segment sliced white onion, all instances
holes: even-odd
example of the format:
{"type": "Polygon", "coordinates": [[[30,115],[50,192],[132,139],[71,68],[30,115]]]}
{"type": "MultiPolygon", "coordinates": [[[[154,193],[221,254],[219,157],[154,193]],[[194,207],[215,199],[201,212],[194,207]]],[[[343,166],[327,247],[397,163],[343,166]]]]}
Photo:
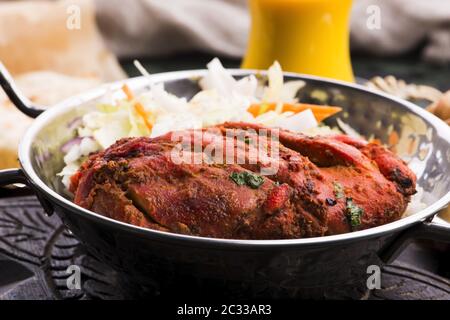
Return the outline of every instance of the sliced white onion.
{"type": "Polygon", "coordinates": [[[100,146],[93,138],[89,137],[86,137],[82,139],[80,145],[80,152],[82,156],[86,156],[92,153],[99,151],[100,147],[100,146]]]}
{"type": "Polygon", "coordinates": [[[219,59],[215,58],[207,64],[208,72],[199,82],[200,85],[203,90],[208,90],[215,89],[221,95],[227,96],[231,94],[236,85],[236,81],[222,65],[219,59]]]}
{"type": "Polygon", "coordinates": [[[299,132],[304,131],[317,126],[318,124],[313,112],[309,109],[306,110],[298,113],[288,117],[275,121],[274,125],[280,128],[290,130],[295,132],[299,132]]]}
{"type": "Polygon", "coordinates": [[[263,101],[268,102],[281,102],[283,86],[283,73],[280,65],[276,60],[273,65],[269,68],[268,73],[268,79],[269,83],[267,88],[265,90],[263,97],[263,101]]]}
{"type": "Polygon", "coordinates": [[[81,152],[79,144],[76,144],[72,146],[68,152],[64,157],[64,162],[67,164],[77,161],[81,156],[81,152]]]}

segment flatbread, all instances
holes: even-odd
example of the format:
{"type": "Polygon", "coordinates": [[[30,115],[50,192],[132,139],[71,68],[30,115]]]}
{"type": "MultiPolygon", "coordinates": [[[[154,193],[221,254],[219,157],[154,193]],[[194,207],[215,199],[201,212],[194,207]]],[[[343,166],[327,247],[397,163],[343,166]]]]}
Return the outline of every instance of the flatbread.
{"type": "MultiPolygon", "coordinates": [[[[72,77],[52,72],[35,72],[21,75],[15,79],[18,87],[27,97],[35,103],[44,106],[50,106],[62,100],[80,92],[87,90],[100,84],[100,80],[95,78],[84,78],[72,77]]],[[[24,133],[34,120],[20,113],[8,99],[4,93],[0,91],[0,169],[12,168],[18,167],[17,150],[20,140],[24,133]]]]}
{"type": "Polygon", "coordinates": [[[28,1],[0,2],[0,59],[14,77],[27,72],[41,70],[50,70],[68,75],[79,77],[95,77],[107,82],[124,78],[125,74],[119,65],[114,55],[106,48],[96,25],[94,5],[91,0],[73,0],[51,1],[28,1]]]}
{"type": "MultiPolygon", "coordinates": [[[[95,16],[95,8],[92,0],[67,0],[53,1],[28,1],[0,2],[0,60],[13,76],[19,88],[30,100],[39,105],[50,106],[61,100],[106,81],[111,81],[125,78],[125,74],[119,65],[116,59],[105,46],[96,25],[95,16]]],[[[17,155],[17,147],[23,134],[33,120],[20,113],[9,101],[0,89],[0,169],[18,166],[17,155]]]]}

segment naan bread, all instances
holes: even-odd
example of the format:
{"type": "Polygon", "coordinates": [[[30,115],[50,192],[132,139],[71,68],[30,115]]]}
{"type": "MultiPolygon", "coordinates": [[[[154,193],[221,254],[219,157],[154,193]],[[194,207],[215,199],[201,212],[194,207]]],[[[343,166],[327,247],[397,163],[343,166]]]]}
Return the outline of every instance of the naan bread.
{"type": "MultiPolygon", "coordinates": [[[[125,78],[125,74],[119,65],[115,57],[106,49],[96,25],[95,16],[95,9],[92,0],[67,0],[53,1],[28,1],[0,2],[0,60],[13,76],[20,90],[33,102],[40,105],[49,106],[72,95],[88,89],[106,81],[111,81],[125,78]]],[[[0,168],[18,167],[17,156],[17,147],[24,132],[33,120],[17,111],[0,89],[0,168]]]]}
{"type": "MultiPolygon", "coordinates": [[[[95,78],[84,78],[72,77],[52,72],[34,72],[20,76],[15,79],[18,87],[31,101],[39,105],[45,106],[49,106],[80,92],[87,90],[100,84],[100,80],[95,78]]],[[[10,168],[18,166],[17,153],[17,147],[22,136],[33,120],[23,114],[15,108],[2,91],[0,93],[0,169],[10,168]]]]}
{"type": "Polygon", "coordinates": [[[50,70],[68,75],[79,77],[95,77],[105,81],[111,81],[125,78],[125,74],[119,65],[114,55],[107,50],[96,25],[94,4],[89,0],[74,0],[50,1],[28,1],[0,2],[0,59],[13,76],[36,70],[50,70]]]}

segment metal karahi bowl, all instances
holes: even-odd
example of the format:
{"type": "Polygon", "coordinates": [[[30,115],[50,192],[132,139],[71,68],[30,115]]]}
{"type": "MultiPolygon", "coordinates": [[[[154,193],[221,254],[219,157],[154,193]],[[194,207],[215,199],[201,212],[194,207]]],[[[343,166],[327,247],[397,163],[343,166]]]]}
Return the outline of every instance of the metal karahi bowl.
{"type": "MultiPolygon", "coordinates": [[[[69,124],[75,119],[95,107],[96,102],[110,90],[116,91],[125,83],[136,92],[144,90],[149,84],[148,78],[141,77],[106,85],[68,99],[44,112],[31,106],[16,90],[6,70],[0,65],[0,83],[10,98],[21,111],[36,119],[23,138],[19,150],[21,169],[0,171],[0,184],[25,183],[34,191],[48,214],[56,213],[79,240],[97,257],[142,287],[155,286],[161,291],[175,289],[180,286],[204,283],[217,284],[243,296],[284,297],[325,297],[329,291],[366,283],[368,266],[379,265],[394,258],[410,240],[420,238],[450,242],[450,226],[434,216],[450,202],[450,129],[444,122],[414,104],[349,83],[285,72],[285,80],[303,80],[307,85],[299,92],[301,101],[314,102],[319,98],[324,102],[343,107],[343,112],[327,120],[328,126],[347,124],[364,136],[378,139],[384,143],[388,142],[390,131],[395,130],[399,137],[396,149],[399,155],[408,161],[418,177],[418,186],[423,189],[422,201],[425,207],[418,212],[395,222],[366,230],[332,236],[291,240],[231,240],[188,236],[146,229],[107,218],[73,204],[56,174],[63,168],[62,145],[75,135],[69,124]],[[413,143],[415,148],[405,146],[413,143]]],[[[206,73],[205,69],[157,74],[150,77],[153,83],[163,82],[169,92],[189,98],[200,90],[196,80],[206,73]]],[[[232,76],[241,77],[256,72],[247,70],[230,70],[232,76]]]]}

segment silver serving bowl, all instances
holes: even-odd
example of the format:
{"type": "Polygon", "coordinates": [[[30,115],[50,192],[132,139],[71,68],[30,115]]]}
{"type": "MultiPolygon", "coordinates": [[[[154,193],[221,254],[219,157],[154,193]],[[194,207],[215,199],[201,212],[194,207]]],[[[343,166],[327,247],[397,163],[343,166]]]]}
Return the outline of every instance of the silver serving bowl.
{"type": "MultiPolygon", "coordinates": [[[[450,228],[448,224],[433,217],[450,202],[450,128],[441,120],[417,106],[406,101],[353,84],[310,76],[285,73],[285,80],[304,80],[307,84],[298,94],[302,101],[338,105],[344,108],[343,112],[327,120],[329,126],[347,124],[364,136],[376,138],[387,144],[391,131],[396,130],[400,141],[395,147],[399,155],[409,162],[418,177],[418,185],[423,191],[421,197],[424,207],[417,212],[398,221],[366,230],[331,236],[291,240],[234,240],[197,237],[150,230],[110,219],[75,205],[70,199],[56,175],[64,166],[61,146],[76,134],[71,126],[73,121],[95,107],[96,102],[109,90],[118,90],[125,83],[136,92],[144,90],[149,85],[148,78],[140,77],[106,85],[68,99],[43,112],[29,103],[15,88],[6,70],[0,64],[0,83],[14,104],[23,112],[36,119],[23,138],[19,150],[21,169],[0,171],[0,184],[25,183],[33,189],[48,214],[56,213],[79,240],[97,257],[125,275],[133,282],[145,287],[151,285],[162,291],[202,283],[215,284],[245,296],[285,296],[322,297],[329,292],[357,284],[365,285],[370,265],[379,265],[394,258],[410,240],[420,238],[450,242],[450,228]]],[[[205,74],[205,69],[157,74],[150,77],[153,83],[164,82],[166,89],[179,96],[191,97],[200,90],[195,80],[205,74]]],[[[230,70],[236,78],[256,72],[247,70],[230,70]]]]}

